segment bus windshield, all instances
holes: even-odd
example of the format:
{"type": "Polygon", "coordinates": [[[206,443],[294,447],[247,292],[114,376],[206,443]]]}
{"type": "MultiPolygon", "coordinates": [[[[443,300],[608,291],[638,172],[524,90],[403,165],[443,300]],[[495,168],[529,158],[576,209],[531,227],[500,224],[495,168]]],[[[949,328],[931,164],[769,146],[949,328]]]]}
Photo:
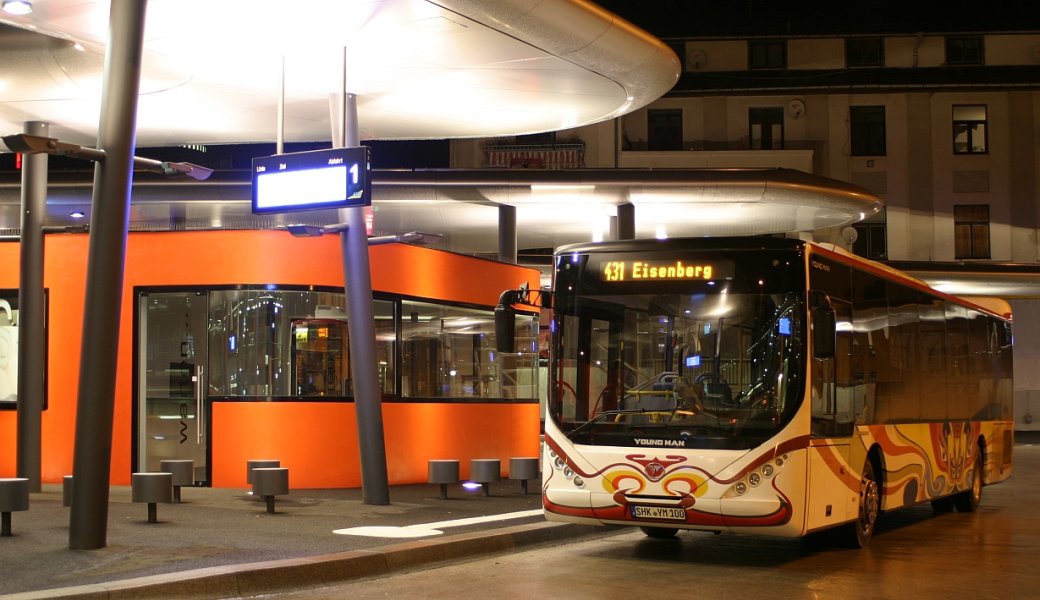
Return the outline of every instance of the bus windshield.
{"type": "Polygon", "coordinates": [[[552,341],[553,345],[549,415],[574,442],[593,445],[747,449],[765,442],[790,420],[802,399],[805,365],[805,302],[803,256],[796,250],[762,250],[699,252],[680,251],[571,253],[557,257],[552,341]]]}

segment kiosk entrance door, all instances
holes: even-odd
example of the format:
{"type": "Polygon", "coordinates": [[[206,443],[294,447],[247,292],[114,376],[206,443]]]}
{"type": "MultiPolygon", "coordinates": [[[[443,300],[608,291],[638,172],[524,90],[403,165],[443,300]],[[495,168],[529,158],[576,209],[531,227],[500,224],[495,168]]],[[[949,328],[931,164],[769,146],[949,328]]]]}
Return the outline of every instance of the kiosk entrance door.
{"type": "Polygon", "coordinates": [[[208,441],[206,419],[208,409],[206,380],[208,360],[208,293],[201,291],[182,292],[141,292],[138,299],[139,321],[137,345],[139,372],[137,402],[137,469],[147,471],[159,471],[161,460],[188,459],[193,460],[195,485],[207,485],[209,481],[207,458],[208,441]]]}

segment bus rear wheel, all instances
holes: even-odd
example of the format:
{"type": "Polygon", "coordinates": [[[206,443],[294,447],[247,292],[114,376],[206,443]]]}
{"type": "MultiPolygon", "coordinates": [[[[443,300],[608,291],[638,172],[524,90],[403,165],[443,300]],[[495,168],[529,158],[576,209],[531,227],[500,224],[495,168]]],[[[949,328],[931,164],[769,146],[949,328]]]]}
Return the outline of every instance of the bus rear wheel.
{"type": "Polygon", "coordinates": [[[980,449],[977,453],[974,462],[972,472],[972,477],[969,489],[954,496],[952,501],[959,512],[974,512],[981,502],[983,477],[983,455],[980,449]]]}
{"type": "Polygon", "coordinates": [[[868,459],[865,464],[862,472],[860,486],[858,516],[855,522],[851,524],[854,533],[848,537],[855,547],[863,548],[868,546],[872,538],[880,510],[880,496],[879,487],[872,462],[868,459]]]}
{"type": "Polygon", "coordinates": [[[641,531],[648,537],[656,539],[668,539],[673,538],[678,534],[678,529],[674,528],[654,527],[640,527],[641,531]]]}

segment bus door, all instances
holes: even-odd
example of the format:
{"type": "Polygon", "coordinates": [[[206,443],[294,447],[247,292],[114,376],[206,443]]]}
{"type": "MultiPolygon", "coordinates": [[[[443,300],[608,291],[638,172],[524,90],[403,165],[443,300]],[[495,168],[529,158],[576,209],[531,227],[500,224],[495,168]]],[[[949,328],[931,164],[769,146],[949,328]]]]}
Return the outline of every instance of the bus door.
{"type": "Polygon", "coordinates": [[[138,298],[138,323],[136,344],[138,377],[135,435],[135,470],[152,472],[160,470],[160,460],[193,460],[196,485],[208,485],[209,479],[207,462],[208,438],[206,418],[209,409],[205,376],[208,357],[208,293],[201,291],[178,292],[140,292],[138,298]]]}
{"type": "Polygon", "coordinates": [[[850,303],[830,297],[822,293],[814,292],[811,320],[813,349],[810,370],[811,392],[811,438],[810,442],[806,526],[810,530],[844,522],[856,516],[858,486],[850,489],[848,484],[852,475],[850,467],[850,437],[854,430],[852,371],[852,312],[850,303]]]}
{"type": "Polygon", "coordinates": [[[556,392],[564,420],[580,424],[603,412],[618,409],[622,380],[623,355],[626,350],[622,342],[623,317],[608,310],[586,310],[579,316],[566,316],[563,321],[567,335],[562,336],[562,343],[573,347],[565,351],[566,355],[576,357],[576,361],[570,364],[561,363],[556,392]]]}
{"type": "Polygon", "coordinates": [[[579,359],[576,396],[580,399],[576,416],[578,421],[588,420],[605,411],[617,410],[621,389],[623,344],[621,342],[622,318],[612,318],[608,312],[590,313],[580,321],[579,344],[585,351],[579,354],[579,359]]]}

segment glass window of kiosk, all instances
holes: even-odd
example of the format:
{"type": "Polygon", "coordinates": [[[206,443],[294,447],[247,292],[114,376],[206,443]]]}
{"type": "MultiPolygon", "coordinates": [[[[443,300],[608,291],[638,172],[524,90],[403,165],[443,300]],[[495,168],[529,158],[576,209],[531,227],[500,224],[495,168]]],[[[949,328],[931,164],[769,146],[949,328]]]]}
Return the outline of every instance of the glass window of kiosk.
{"type": "MultiPolygon", "coordinates": [[[[209,393],[216,396],[310,397],[352,395],[349,341],[344,293],[303,290],[235,289],[210,291],[209,319],[210,375],[208,379],[209,393]]],[[[377,335],[377,361],[380,366],[382,392],[393,394],[394,374],[393,302],[373,301],[377,335]]]]}
{"type": "Polygon", "coordinates": [[[530,346],[526,355],[499,355],[495,350],[494,314],[492,310],[440,305],[405,300],[402,304],[401,347],[401,397],[461,398],[537,398],[537,344],[538,316],[517,317],[518,342],[530,346]]]}

